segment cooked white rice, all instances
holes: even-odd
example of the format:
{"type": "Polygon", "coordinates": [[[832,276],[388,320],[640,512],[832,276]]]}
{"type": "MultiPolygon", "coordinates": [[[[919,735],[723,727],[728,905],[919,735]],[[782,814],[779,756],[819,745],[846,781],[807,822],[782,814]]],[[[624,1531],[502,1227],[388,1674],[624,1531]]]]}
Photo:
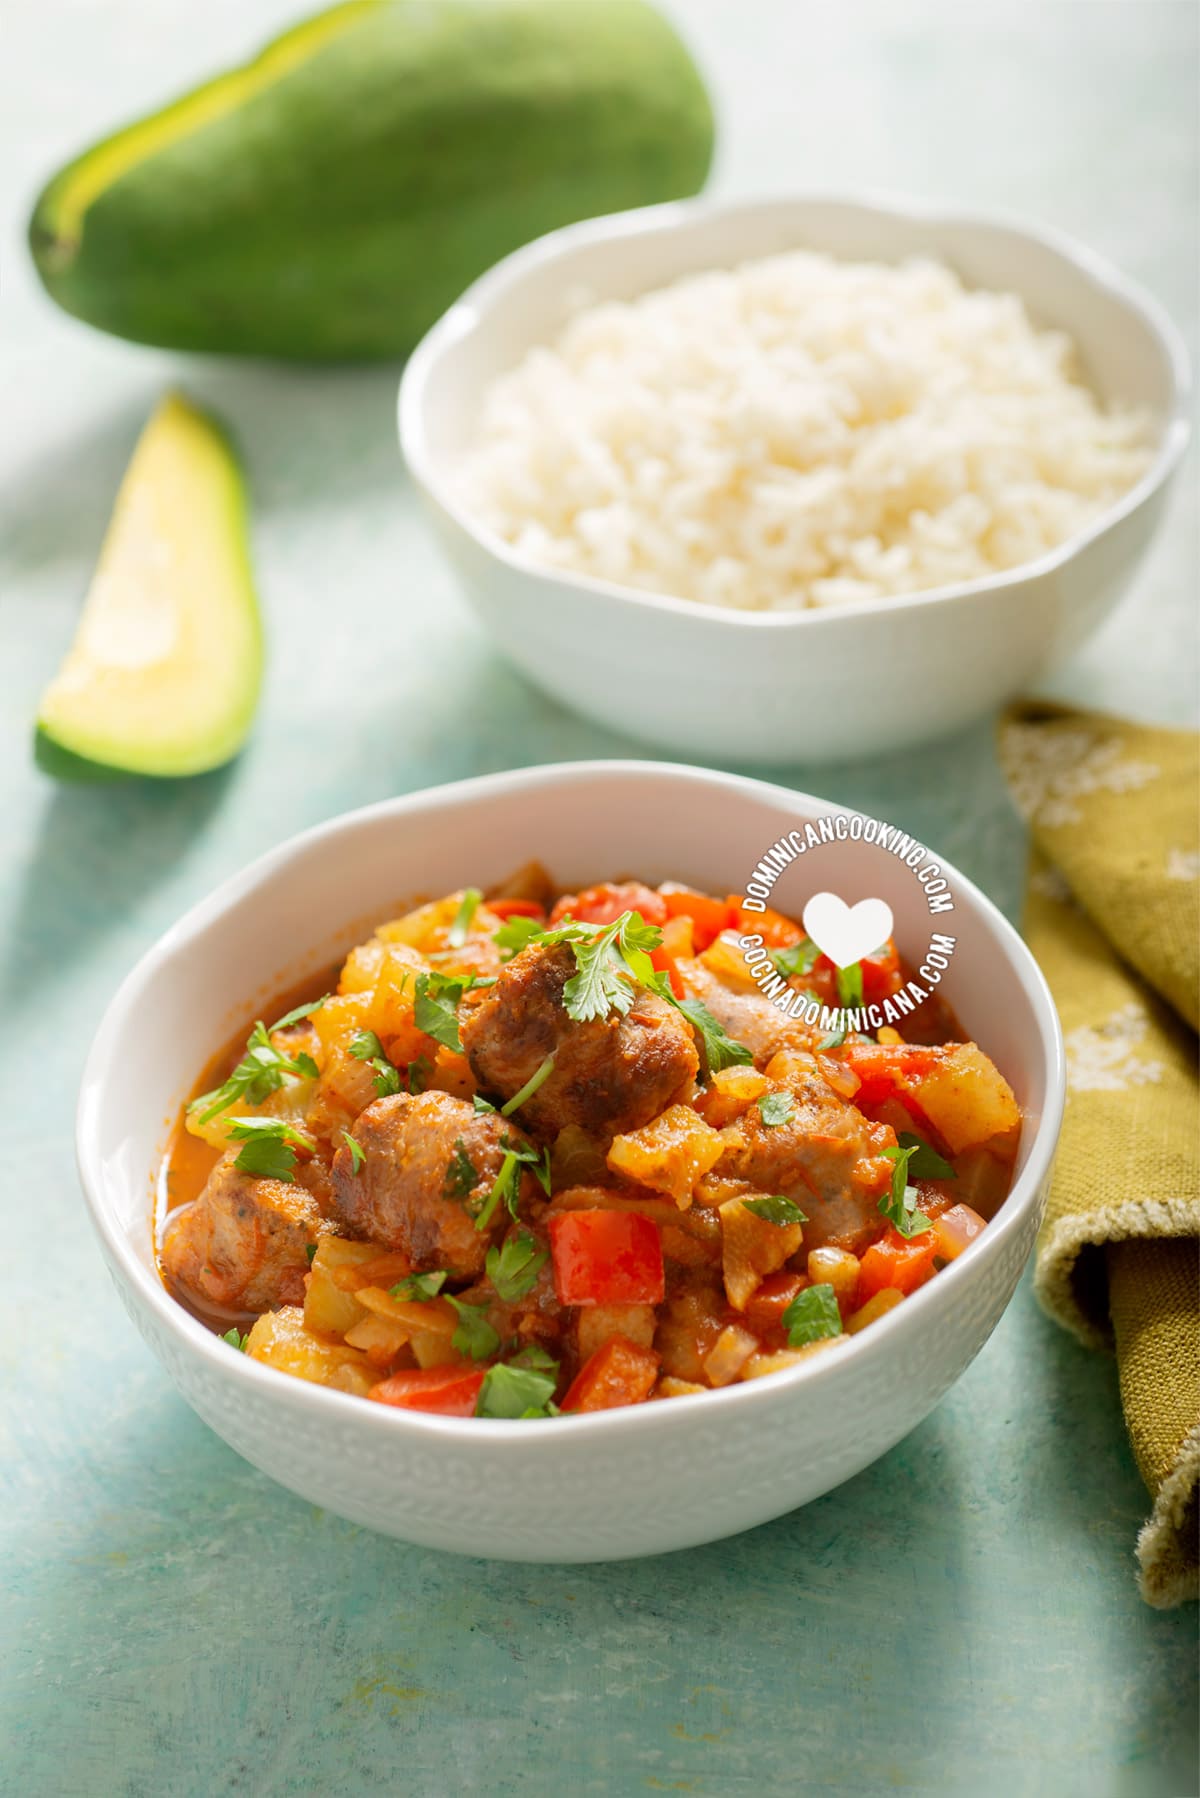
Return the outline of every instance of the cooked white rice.
{"type": "Polygon", "coordinates": [[[1084,528],[1140,477],[1150,460],[1146,417],[1102,406],[1075,373],[1073,343],[1061,332],[1035,330],[1016,295],[967,290],[948,268],[928,259],[887,267],[799,251],[685,279],[629,303],[604,303],[579,312],[552,348],[537,348],[488,389],[477,443],[462,469],[461,498],[478,518],[533,562],[724,607],[785,610],[834,605],[974,580],[1037,558],[1084,528]]]}

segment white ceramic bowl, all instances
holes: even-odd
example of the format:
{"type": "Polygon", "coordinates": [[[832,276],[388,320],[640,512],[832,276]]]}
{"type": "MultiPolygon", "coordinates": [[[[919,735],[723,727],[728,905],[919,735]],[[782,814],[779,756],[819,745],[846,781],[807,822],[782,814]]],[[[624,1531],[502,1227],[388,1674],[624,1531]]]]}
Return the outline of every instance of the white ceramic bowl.
{"type": "Polygon", "coordinates": [[[591,220],[552,233],[510,255],[473,285],[426,336],[409,361],[399,391],[401,448],[471,603],[499,648],[540,687],[588,717],[685,755],[720,760],[820,763],[901,748],[959,728],[1005,700],[1092,633],[1125,593],[1158,521],[1168,481],[1187,443],[1187,361],[1179,336],[1157,303],[1116,270],[1057,232],[895,200],[809,197],[750,203],[682,202],[591,220]],[[476,429],[483,389],[533,345],[553,339],[584,292],[594,298],[628,298],[686,274],[796,247],[888,261],[923,252],[943,258],[969,285],[1019,293],[1038,323],[1066,328],[1080,348],[1089,378],[1104,399],[1147,408],[1157,422],[1157,450],[1147,474],[1088,531],[1035,562],[993,578],[902,598],[788,615],[716,609],[541,567],[522,558],[465,510],[454,489],[455,471],[476,429]]]}
{"type": "MultiPolygon", "coordinates": [[[[130,1315],[189,1403],[240,1455],[311,1501],[378,1530],[430,1546],[501,1558],[560,1561],[618,1558],[689,1546],[739,1531],[809,1501],[864,1468],[921,1420],[983,1345],[1010,1298],[1035,1237],[1060,1123],[1064,1090],[1060,1033],[1048,991],[1022,941],[985,897],[949,869],[958,942],[945,990],[964,1024],[996,1058],[1026,1113],[1014,1187],[994,1221],[967,1254],[871,1329],[798,1369],[706,1395],[548,1423],[451,1420],[386,1409],[282,1375],[231,1350],[167,1295],[154,1268],[150,1184],[165,1127],[207,1056],[272,989],[325,966],[405,897],[494,881],[533,854],[568,884],[633,870],[653,881],[673,875],[722,892],[747,878],[764,850],[798,819],[835,809],[792,791],[696,768],[629,761],[554,766],[482,778],[383,803],[333,820],[270,852],[191,911],[136,966],[107,1010],[87,1061],[78,1113],[78,1154],[82,1180],[109,1267],[130,1315]]],[[[900,946],[919,951],[928,942],[929,918],[915,878],[892,858],[847,842],[821,851],[820,878],[854,899],[873,889],[892,904],[900,946]]]]}

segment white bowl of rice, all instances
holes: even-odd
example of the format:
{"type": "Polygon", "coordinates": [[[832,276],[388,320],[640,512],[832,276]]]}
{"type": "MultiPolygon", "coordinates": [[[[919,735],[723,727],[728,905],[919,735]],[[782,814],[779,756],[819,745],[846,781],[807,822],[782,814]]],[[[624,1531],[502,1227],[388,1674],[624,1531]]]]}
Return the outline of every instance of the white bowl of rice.
{"type": "Polygon", "coordinates": [[[968,724],[1078,647],[1123,596],[1154,530],[1187,437],[1187,362],[1176,331],[1154,301],[1114,270],[1058,233],[896,201],[811,198],[724,205],[695,200],[592,220],[549,234],[511,255],[473,285],[428,334],[409,362],[400,389],[400,444],[473,606],[503,652],[543,689],[592,719],[688,756],[759,762],[829,762],[916,744],[968,724]]]}

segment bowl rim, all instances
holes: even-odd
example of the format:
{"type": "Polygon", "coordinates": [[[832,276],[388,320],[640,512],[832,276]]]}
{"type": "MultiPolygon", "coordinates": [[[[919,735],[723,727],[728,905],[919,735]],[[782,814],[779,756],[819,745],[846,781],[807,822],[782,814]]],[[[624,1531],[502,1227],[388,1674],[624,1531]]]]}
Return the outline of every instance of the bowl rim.
{"type": "Polygon", "coordinates": [[[904,610],[990,595],[1055,572],[1138,510],[1175,472],[1190,439],[1190,364],[1183,338],[1166,310],[1148,290],[1088,246],[1059,229],[1004,210],[962,208],[884,190],[816,190],[727,200],[701,196],[603,215],[555,229],[512,251],[473,282],[426,333],[407,360],[397,392],[397,421],[402,458],[416,483],[448,518],[492,558],[542,587],[571,586],[627,607],[684,616],[703,628],[757,630],[832,630],[840,621],[895,615],[904,610]],[[1144,475],[1090,524],[1038,558],[988,576],[906,594],[791,612],[742,610],[631,587],[572,570],[552,568],[521,555],[461,505],[451,486],[436,473],[426,448],[425,405],[427,386],[439,361],[473,331],[501,295],[587,244],[675,234],[695,224],[747,213],[786,214],[814,206],[841,207],[850,212],[883,214],[915,224],[978,228],[1023,237],[1051,252],[1137,317],[1158,344],[1171,377],[1172,403],[1162,419],[1154,459],[1144,475]]]}
{"type": "MultiPolygon", "coordinates": [[[[516,1454],[589,1439],[660,1428],[664,1408],[639,1405],[585,1415],[559,1417],[548,1432],[543,1420],[450,1418],[367,1403],[349,1394],[313,1384],[237,1354],[170,1294],[160,1278],[134,1251],[132,1234],[108,1210],[99,1132],[113,1052],[163,967],[193,947],[216,923],[300,854],[384,818],[412,821],[447,804],[481,804],[499,794],[578,785],[601,779],[668,779],[758,798],[799,816],[851,814],[851,809],[777,784],[691,765],[629,758],[545,764],[447,783],[346,811],[293,835],[229,876],[164,932],[131,969],[104,1011],[85,1061],[76,1113],[75,1150],[81,1187],[110,1268],[188,1358],[197,1359],[219,1377],[250,1382],[265,1398],[355,1427],[416,1433],[417,1438],[516,1454]]],[[[1045,979],[1020,935],[988,897],[944,857],[938,857],[955,890],[973,900],[1033,1010],[1046,1063],[1046,1092],[1026,1163],[987,1232],[969,1250],[868,1330],[840,1342],[836,1355],[820,1354],[772,1375],[671,1401],[716,1422],[721,1409],[765,1407],[800,1383],[837,1378],[837,1369],[865,1355],[883,1355],[907,1333],[932,1328],[967,1282],[982,1280],[1038,1202],[1057,1144],[1066,1096],[1064,1048],[1058,1016],[1045,979]]],[[[148,1167],[145,1229],[153,1230],[148,1167]]]]}

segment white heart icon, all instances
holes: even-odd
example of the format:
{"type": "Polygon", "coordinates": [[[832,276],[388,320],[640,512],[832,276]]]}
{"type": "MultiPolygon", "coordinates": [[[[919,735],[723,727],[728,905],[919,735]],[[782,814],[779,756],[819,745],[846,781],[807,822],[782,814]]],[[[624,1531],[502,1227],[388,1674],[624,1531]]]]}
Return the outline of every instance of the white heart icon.
{"type": "Polygon", "coordinates": [[[810,897],[803,911],[803,925],[809,937],[838,968],[847,968],[880,948],[891,937],[894,921],[891,909],[883,899],[873,898],[861,900],[852,907],[833,892],[820,892],[810,897]]]}

